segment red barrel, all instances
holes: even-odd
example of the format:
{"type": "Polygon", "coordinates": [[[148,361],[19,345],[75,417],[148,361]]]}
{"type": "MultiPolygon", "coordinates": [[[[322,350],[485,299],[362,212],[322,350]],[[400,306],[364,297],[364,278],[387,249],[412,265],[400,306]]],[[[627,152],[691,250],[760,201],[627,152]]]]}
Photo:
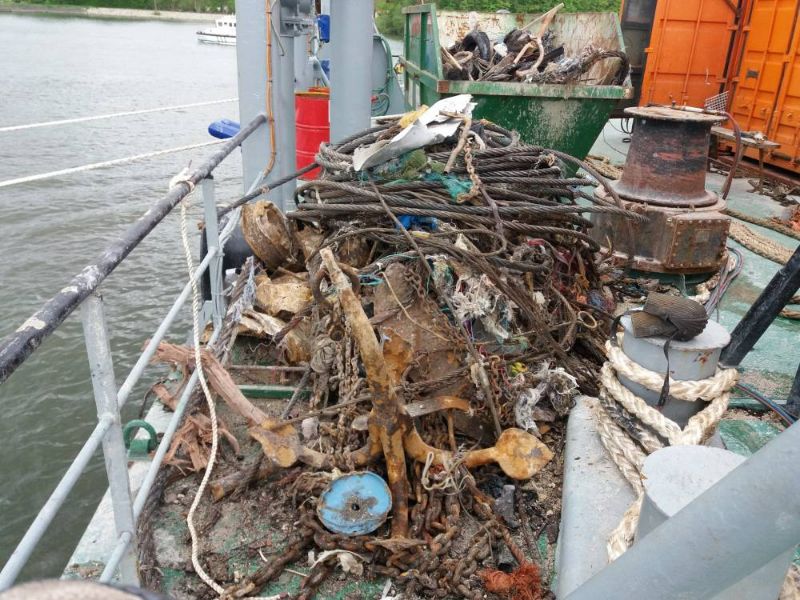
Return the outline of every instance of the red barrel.
{"type": "MultiPolygon", "coordinates": [[[[313,162],[321,143],[330,141],[329,96],[329,89],[324,87],[314,87],[306,91],[295,93],[296,149],[296,164],[299,169],[313,162]]],[[[301,177],[308,180],[316,178],[319,172],[319,167],[301,177]]]]}

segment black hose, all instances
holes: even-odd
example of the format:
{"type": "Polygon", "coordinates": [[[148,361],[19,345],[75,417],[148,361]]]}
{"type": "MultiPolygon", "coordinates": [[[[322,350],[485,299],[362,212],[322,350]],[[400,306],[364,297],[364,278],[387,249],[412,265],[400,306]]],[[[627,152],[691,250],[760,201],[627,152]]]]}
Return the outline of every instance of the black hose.
{"type": "Polygon", "coordinates": [[[266,184],[246,194],[232,202],[219,208],[217,214],[218,220],[226,214],[232,210],[247,203],[248,202],[301,176],[320,166],[315,162],[304,167],[293,173],[268,184],[266,184]]]}
{"type": "Polygon", "coordinates": [[[781,407],[764,396],[756,390],[742,383],[737,383],[736,387],[738,388],[770,410],[779,416],[787,426],[790,426],[796,422],[797,418],[793,416],[781,408],[781,407]]]}

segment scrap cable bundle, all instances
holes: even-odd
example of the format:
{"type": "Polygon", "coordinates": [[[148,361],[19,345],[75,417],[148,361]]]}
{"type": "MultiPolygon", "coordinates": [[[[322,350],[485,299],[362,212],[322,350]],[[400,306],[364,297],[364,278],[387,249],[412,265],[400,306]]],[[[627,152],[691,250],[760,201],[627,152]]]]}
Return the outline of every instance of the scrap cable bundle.
{"type": "MultiPolygon", "coordinates": [[[[520,143],[512,133],[489,122],[464,122],[457,147],[447,144],[416,150],[366,173],[354,170],[352,152],[357,147],[387,140],[400,129],[396,122],[389,121],[353,142],[334,148],[323,145],[316,160],[326,168],[322,177],[299,186],[295,196],[297,208],[286,217],[302,223],[319,223],[325,233],[321,246],[333,246],[355,240],[371,244],[377,260],[350,265],[371,276],[394,261],[418,260],[420,250],[436,268],[439,255],[466,265],[472,272],[485,278],[490,289],[519,316],[519,332],[530,338],[530,346],[548,349],[590,392],[595,375],[565,353],[574,345],[580,319],[594,320],[591,311],[599,306],[587,303],[589,290],[600,291],[593,255],[600,247],[586,232],[591,223],[581,214],[596,212],[620,213],[632,219],[642,218],[616,204],[605,204],[581,188],[595,184],[592,179],[562,175],[568,168],[580,166],[604,183],[604,179],[582,162],[559,152],[520,143]]],[[[451,298],[458,287],[458,277],[438,291],[451,298]]],[[[426,276],[422,265],[419,276],[426,276]]]]}

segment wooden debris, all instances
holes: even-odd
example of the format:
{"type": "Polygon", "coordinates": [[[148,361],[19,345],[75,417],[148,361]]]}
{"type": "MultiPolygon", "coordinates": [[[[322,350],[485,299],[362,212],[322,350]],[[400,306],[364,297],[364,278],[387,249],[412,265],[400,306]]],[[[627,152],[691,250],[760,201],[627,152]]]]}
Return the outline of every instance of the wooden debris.
{"type": "Polygon", "coordinates": [[[246,465],[242,469],[218,478],[210,483],[209,487],[213,499],[216,503],[238,489],[243,489],[250,484],[267,478],[280,469],[274,462],[267,460],[262,456],[260,456],[246,465]]]}
{"type": "Polygon", "coordinates": [[[395,393],[393,383],[383,358],[383,354],[368,318],[353,291],[348,278],[341,270],[329,248],[320,250],[320,255],[337,293],[337,297],[357,343],[373,397],[373,417],[370,424],[370,437],[380,440],[386,462],[393,504],[392,537],[406,537],[408,530],[408,487],[403,439],[410,426],[410,420],[395,393]]]}
{"type": "MultiPolygon", "coordinates": [[[[204,350],[201,355],[205,374],[209,384],[214,391],[219,394],[232,410],[254,424],[261,423],[269,419],[268,415],[250,402],[240,391],[237,385],[226,370],[213,355],[204,350]]],[[[192,348],[185,346],[180,346],[166,342],[161,342],[150,362],[184,365],[192,369],[194,368],[194,352],[192,348]]]]}
{"type": "Polygon", "coordinates": [[[264,273],[255,277],[256,287],[255,307],[269,315],[275,317],[286,315],[290,316],[302,311],[311,303],[312,297],[311,291],[307,278],[307,273],[303,276],[289,275],[284,275],[272,279],[264,273]]]}
{"type": "MultiPolygon", "coordinates": [[[[258,311],[248,310],[243,314],[239,327],[239,334],[265,338],[274,338],[287,328],[287,323],[277,318],[258,311]]],[[[286,351],[286,358],[291,365],[310,361],[312,349],[310,335],[310,323],[304,318],[283,337],[283,346],[286,351]]]]}
{"type": "Polygon", "coordinates": [[[324,234],[317,228],[307,224],[303,225],[295,221],[291,223],[292,234],[295,242],[302,254],[305,261],[309,260],[317,253],[324,238],[324,234]]]}
{"type": "MultiPolygon", "coordinates": [[[[205,469],[208,463],[208,455],[212,439],[211,421],[208,416],[201,413],[187,416],[182,425],[176,432],[169,449],[164,458],[164,463],[172,465],[183,470],[186,469],[195,472],[205,469]]],[[[222,419],[218,417],[218,432],[230,445],[236,454],[240,453],[239,442],[222,419]]]]}

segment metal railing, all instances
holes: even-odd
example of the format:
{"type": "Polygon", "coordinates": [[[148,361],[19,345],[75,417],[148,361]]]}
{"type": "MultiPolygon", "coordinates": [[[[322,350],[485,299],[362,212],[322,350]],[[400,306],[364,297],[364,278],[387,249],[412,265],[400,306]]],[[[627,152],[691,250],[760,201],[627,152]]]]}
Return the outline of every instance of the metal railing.
{"type": "MultiPolygon", "coordinates": [[[[0,385],[4,382],[75,309],[80,307],[82,323],[98,417],[97,424],[0,572],[0,592],[13,584],[89,463],[98,447],[102,446],[114,517],[116,544],[98,580],[108,583],[118,571],[120,581],[127,584],[138,584],[135,557],[136,524],[198,379],[197,370],[192,374],[180,398],[135,498],[131,494],[120,412],[153,355],[191,293],[192,281],[188,281],[157,329],[121,386],[117,389],[102,298],[97,292],[99,285],[156,226],[197,186],[202,196],[208,250],[191,277],[197,281],[210,270],[211,299],[204,307],[204,315],[211,318],[214,328],[208,344],[213,344],[220,335],[224,311],[222,261],[224,245],[236,226],[236,219],[230,219],[220,233],[214,191],[213,170],[250,135],[267,121],[262,113],[189,175],[185,181],[176,185],[97,258],[72,279],[69,284],[49,300],[19,328],[0,343],[0,385]]],[[[262,182],[256,181],[247,196],[254,198],[256,187],[262,182]]]]}

